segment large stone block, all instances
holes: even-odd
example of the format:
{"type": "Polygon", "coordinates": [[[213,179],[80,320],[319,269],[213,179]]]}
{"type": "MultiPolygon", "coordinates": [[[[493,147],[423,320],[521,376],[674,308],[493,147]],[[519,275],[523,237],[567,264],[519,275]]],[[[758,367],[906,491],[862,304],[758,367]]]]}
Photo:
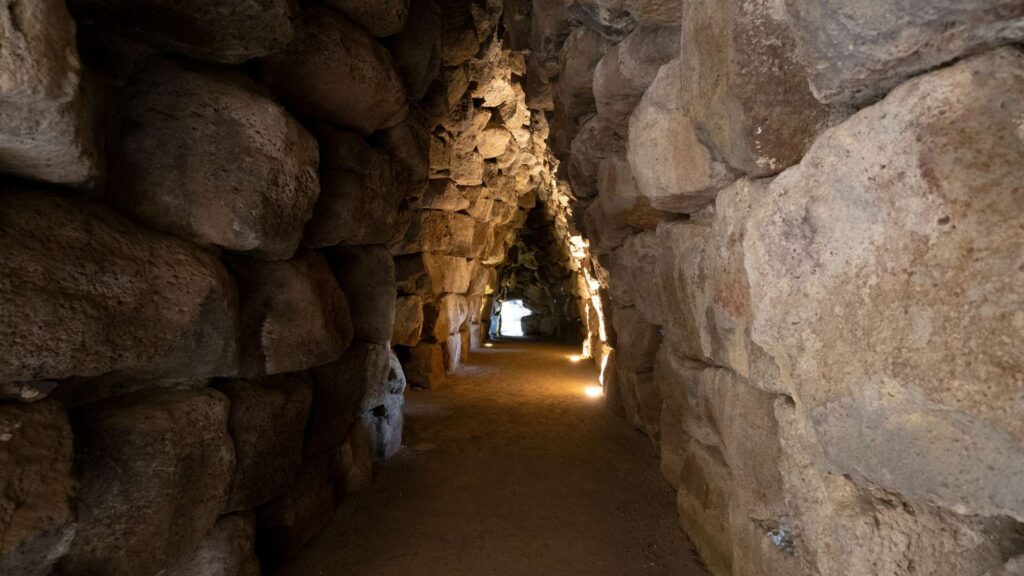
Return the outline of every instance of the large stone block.
{"type": "Polygon", "coordinates": [[[68,554],[59,564],[58,574],[154,575],[200,544],[224,508],[235,461],[234,450],[227,426],[229,402],[220,392],[205,390],[148,390],[91,404],[72,414],[78,477],[77,536],[68,554]]]}
{"type": "Polygon", "coordinates": [[[312,408],[308,425],[305,451],[307,458],[331,453],[339,447],[347,438],[353,423],[363,415],[366,410],[365,401],[367,397],[379,396],[386,387],[389,370],[389,348],[384,345],[361,342],[355,342],[338,361],[311,370],[314,383],[312,408]]]}
{"type": "Polygon", "coordinates": [[[705,446],[695,440],[690,440],[682,460],[677,498],[677,508],[683,529],[692,541],[710,573],[716,576],[728,576],[732,574],[732,559],[731,528],[729,520],[730,494],[731,483],[729,470],[717,449],[705,446]]]}
{"type": "Polygon", "coordinates": [[[400,123],[409,114],[405,88],[389,53],[365,31],[349,22],[331,9],[323,7],[311,7],[304,10],[293,42],[282,52],[272,55],[263,62],[262,75],[269,86],[299,115],[368,134],[400,123]]]}
{"type": "Polygon", "coordinates": [[[812,88],[821,101],[862,103],[884,94],[907,78],[953,61],[965,55],[1024,39],[1024,6],[1014,0],[931,0],[926,5],[898,0],[882,0],[874,2],[851,2],[847,0],[797,0],[786,3],[785,8],[806,66],[812,88]]]}
{"type": "Polygon", "coordinates": [[[585,122],[573,140],[570,147],[569,172],[573,195],[577,198],[585,198],[598,195],[598,176],[600,163],[607,158],[623,154],[625,150],[624,141],[604,120],[601,116],[595,115],[585,122]]]}
{"type": "Polygon", "coordinates": [[[331,263],[336,275],[338,283],[345,294],[350,305],[355,336],[357,340],[379,344],[387,344],[390,340],[393,330],[396,298],[395,267],[394,261],[389,251],[381,246],[355,246],[334,248],[330,253],[331,263]]]}
{"type": "Polygon", "coordinates": [[[697,130],[683,105],[681,97],[682,90],[681,65],[678,58],[661,67],[655,80],[647,90],[630,117],[628,151],[627,155],[640,193],[648,198],[654,208],[671,212],[692,213],[713,200],[716,191],[734,179],[728,166],[713,154],[699,139],[697,130]]]}
{"type": "Polygon", "coordinates": [[[666,314],[674,320],[665,324],[666,336],[680,353],[712,364],[730,368],[762,389],[783,392],[775,363],[750,337],[753,311],[744,259],[743,244],[747,221],[754,210],[768,195],[769,181],[741,180],[718,193],[714,208],[690,220],[665,223],[658,228],[657,235],[660,250],[657,257],[656,276],[666,314]]]}
{"type": "Polygon", "coordinates": [[[374,461],[381,462],[387,460],[394,456],[402,447],[404,393],[407,386],[407,380],[397,355],[391,350],[390,355],[388,376],[383,396],[379,397],[364,415],[363,420],[371,436],[374,461]]]}
{"type": "Polygon", "coordinates": [[[376,37],[387,37],[397,33],[403,29],[410,14],[411,0],[328,0],[328,4],[341,10],[353,22],[361,26],[376,37]]]}
{"type": "Polygon", "coordinates": [[[654,81],[661,66],[668,63],[678,56],[680,48],[679,31],[677,27],[656,26],[639,28],[632,32],[625,40],[609,49],[594,69],[593,85],[597,114],[622,137],[627,137],[630,115],[647,89],[654,81]]]}
{"type": "Polygon", "coordinates": [[[254,514],[233,514],[221,517],[207,534],[201,544],[187,554],[166,571],[162,572],[162,576],[261,576],[260,565],[255,553],[254,543],[255,537],[254,514]]]}
{"type": "Polygon", "coordinates": [[[391,342],[395,346],[414,346],[420,341],[423,325],[423,299],[416,295],[397,297],[395,304],[395,319],[391,342]]]}
{"type": "Polygon", "coordinates": [[[680,51],[683,104],[704,144],[711,148],[713,155],[724,160],[737,172],[756,177],[774,174],[798,162],[818,134],[827,127],[833,111],[816,100],[809,89],[803,67],[796,61],[795,46],[784,12],[772,2],[720,2],[716,0],[690,0],[683,3],[682,45],[680,51]]]}
{"type": "Polygon", "coordinates": [[[617,307],[634,306],[647,322],[659,326],[678,321],[666,313],[666,307],[657,280],[658,261],[660,257],[662,247],[655,231],[646,231],[627,238],[622,247],[612,254],[609,264],[610,277],[608,286],[611,297],[617,307]]]}
{"type": "Polygon", "coordinates": [[[916,574],[944,576],[997,573],[1011,555],[1021,554],[1019,524],[1005,517],[960,516],[945,509],[905,499],[898,495],[869,484],[859,485],[842,474],[832,471],[810,424],[789,399],[779,399],[776,403],[776,413],[781,433],[783,456],[780,465],[788,497],[796,512],[796,524],[790,528],[799,531],[821,576],[910,576],[916,574]]]}
{"type": "Polygon", "coordinates": [[[408,23],[402,31],[392,37],[388,43],[388,47],[403,78],[411,100],[420,100],[426,95],[431,84],[438,76],[441,66],[441,17],[439,9],[433,0],[418,0],[410,3],[408,23]]]}
{"type": "Polygon", "coordinates": [[[350,305],[323,257],[314,252],[301,252],[292,260],[280,262],[266,262],[248,259],[234,259],[230,266],[238,282],[242,343],[240,372],[247,376],[293,372],[335,361],[344,351],[353,339],[353,321],[350,317],[350,305]]]}
{"type": "Polygon", "coordinates": [[[67,552],[75,533],[72,501],[74,494],[72,439],[71,429],[63,407],[57,402],[46,401],[28,405],[0,404],[0,573],[13,576],[47,576],[55,562],[67,552]]]}
{"type": "Polygon", "coordinates": [[[75,42],[75,25],[62,0],[40,0],[34,1],[6,0],[1,4],[11,16],[0,20],[0,34],[4,39],[0,54],[0,171],[61,184],[79,184],[88,182],[97,175],[95,147],[91,139],[91,119],[82,95],[80,63],[75,42]]]}
{"type": "Polygon", "coordinates": [[[565,41],[560,58],[560,71],[558,77],[559,105],[564,113],[571,122],[578,125],[583,117],[597,112],[593,89],[593,77],[594,69],[611,45],[602,35],[585,27],[581,26],[574,29],[565,41]]]}
{"type": "Polygon", "coordinates": [[[436,342],[444,342],[451,334],[457,334],[468,317],[469,311],[466,297],[461,295],[447,294],[435,301],[425,302],[424,311],[423,338],[436,342]]]}
{"type": "Polygon", "coordinates": [[[396,279],[399,291],[409,294],[415,294],[427,297],[435,296],[446,293],[466,294],[473,279],[474,266],[472,261],[465,258],[434,252],[422,252],[395,258],[396,279]]]}
{"type": "Polygon", "coordinates": [[[636,372],[651,371],[654,367],[654,361],[662,340],[659,327],[647,322],[636,308],[632,307],[614,309],[612,320],[616,334],[616,345],[618,364],[621,368],[636,372]]]}
{"type": "Polygon", "coordinates": [[[32,191],[9,189],[0,194],[0,383],[60,379],[76,376],[95,376],[112,372],[152,378],[233,375],[237,370],[237,306],[234,284],[217,259],[187,242],[145,231],[118,214],[99,205],[32,191]]]}
{"type": "Polygon", "coordinates": [[[635,372],[622,367],[620,363],[616,367],[616,375],[615,379],[626,419],[634,427],[648,435],[656,443],[660,436],[661,412],[663,401],[655,382],[653,372],[635,372]]]}
{"type": "Polygon", "coordinates": [[[297,5],[289,0],[261,0],[257,2],[228,1],[214,4],[203,0],[71,0],[69,3],[80,18],[111,27],[117,31],[165,51],[181,54],[195,59],[226,64],[239,64],[247,60],[276,52],[284,48],[293,36],[297,5]]]}
{"type": "Polygon", "coordinates": [[[297,480],[286,493],[258,511],[256,525],[256,547],[260,552],[261,559],[273,565],[293,558],[315,537],[327,528],[334,516],[338,504],[343,494],[336,491],[336,483],[342,469],[340,445],[346,440],[344,435],[338,441],[339,447],[328,453],[306,460],[299,472],[297,480]]]}
{"type": "Polygon", "coordinates": [[[320,145],[320,174],[321,190],[314,213],[305,228],[304,245],[317,248],[342,244],[346,245],[383,244],[394,238],[405,191],[398,166],[386,152],[370,146],[356,133],[338,131],[322,125],[316,131],[320,145]]]}
{"type": "Polygon", "coordinates": [[[437,252],[465,258],[477,258],[483,253],[488,235],[491,233],[491,226],[477,221],[468,215],[460,213],[452,213],[435,210],[421,210],[414,218],[405,238],[392,249],[397,254],[408,254],[418,252],[437,252]]]}
{"type": "Polygon", "coordinates": [[[1002,49],[917,78],[821,137],[801,164],[778,177],[748,222],[743,246],[754,309],[753,339],[778,361],[785,385],[791,386],[805,418],[810,420],[833,469],[913,500],[935,503],[963,514],[1024,516],[1024,422],[1012,407],[1020,404],[1024,363],[1020,341],[1020,312],[1023,308],[1024,201],[1019,183],[1024,181],[1024,143],[1019,124],[1024,111],[1024,55],[1013,49],[1002,49]]]}
{"type": "Polygon", "coordinates": [[[128,89],[125,126],[118,145],[120,168],[114,203],[148,226],[206,245],[214,245],[268,259],[289,259],[301,241],[303,227],[311,216],[320,191],[316,140],[283,109],[265,96],[241,73],[157,59],[133,77],[128,89]]]}
{"type": "Polygon", "coordinates": [[[251,509],[268,502],[287,490],[295,479],[301,464],[305,429],[312,401],[312,384],[308,373],[299,372],[248,380],[229,380],[218,384],[216,388],[231,400],[228,427],[234,442],[236,457],[236,464],[225,511],[237,511],[251,509]]]}
{"type": "Polygon", "coordinates": [[[444,356],[441,343],[421,342],[408,350],[408,356],[403,366],[408,382],[417,387],[428,389],[435,388],[444,382],[446,375],[444,356]]]}
{"type": "Polygon", "coordinates": [[[597,167],[597,187],[599,194],[599,201],[603,206],[603,210],[609,220],[622,226],[643,230],[655,230],[660,222],[675,219],[677,215],[653,208],[648,198],[640,193],[624,149],[622,152],[605,157],[597,167]]]}

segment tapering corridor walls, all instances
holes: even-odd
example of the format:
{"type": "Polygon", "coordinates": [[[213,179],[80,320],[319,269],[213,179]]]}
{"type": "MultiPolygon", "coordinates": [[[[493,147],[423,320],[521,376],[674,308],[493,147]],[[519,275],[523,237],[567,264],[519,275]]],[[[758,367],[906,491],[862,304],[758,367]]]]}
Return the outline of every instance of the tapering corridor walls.
{"type": "Polygon", "coordinates": [[[496,298],[519,296],[535,307],[528,331],[583,342],[579,355],[597,364],[607,403],[651,439],[676,498],[680,524],[714,575],[1007,576],[1024,572],[1024,56],[1024,4],[1019,0],[219,0],[0,0],[0,551],[0,576],[250,575],[295,555],[330,523],[338,502],[371,484],[375,467],[402,450],[405,389],[439,387],[485,340],[496,298]]]}

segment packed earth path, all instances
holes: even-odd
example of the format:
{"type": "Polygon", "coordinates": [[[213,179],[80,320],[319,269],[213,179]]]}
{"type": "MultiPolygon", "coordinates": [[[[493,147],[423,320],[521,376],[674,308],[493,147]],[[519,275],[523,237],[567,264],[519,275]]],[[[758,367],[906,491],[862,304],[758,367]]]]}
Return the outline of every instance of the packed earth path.
{"type": "Polygon", "coordinates": [[[604,407],[603,398],[593,396],[599,383],[593,363],[572,357],[576,349],[562,344],[505,340],[474,353],[440,389],[407,391],[405,446],[399,455],[379,468],[372,487],[343,501],[330,528],[309,545],[294,561],[275,572],[275,576],[576,576],[703,576],[705,572],[680,527],[674,511],[674,491],[659,474],[656,453],[648,438],[604,407]]]}

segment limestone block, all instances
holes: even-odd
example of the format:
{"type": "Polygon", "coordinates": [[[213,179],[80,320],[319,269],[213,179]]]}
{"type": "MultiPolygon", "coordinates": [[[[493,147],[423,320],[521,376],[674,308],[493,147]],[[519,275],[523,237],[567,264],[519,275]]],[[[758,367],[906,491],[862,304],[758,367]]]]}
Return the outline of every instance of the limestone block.
{"type": "Polygon", "coordinates": [[[250,59],[278,52],[286,46],[294,34],[295,4],[287,0],[263,0],[259,2],[226,2],[212,3],[202,0],[71,0],[70,4],[78,17],[110,27],[126,35],[160,49],[184,55],[194,59],[226,64],[240,64],[250,59]]]}
{"type": "Polygon", "coordinates": [[[387,344],[391,337],[393,329],[396,294],[394,261],[389,251],[381,246],[337,247],[330,252],[330,261],[336,275],[338,282],[350,305],[355,336],[357,340],[379,344],[387,344]]]}
{"type": "Polygon", "coordinates": [[[683,3],[682,45],[680,51],[683,104],[704,144],[736,171],[754,177],[775,174],[799,161],[816,136],[828,126],[834,111],[818,102],[809,89],[804,69],[796,60],[794,41],[783,12],[772,2],[728,3],[711,0],[691,0],[683,3]]]}
{"type": "Polygon", "coordinates": [[[407,25],[397,34],[391,37],[388,47],[395,61],[396,66],[404,79],[410,100],[421,100],[426,94],[431,84],[438,76],[441,66],[441,14],[434,0],[418,0],[409,2],[409,13],[407,25]]]}
{"type": "Polygon", "coordinates": [[[441,343],[421,342],[408,350],[409,356],[403,366],[408,382],[418,387],[428,389],[435,388],[443,383],[446,377],[445,362],[441,343]]]}
{"type": "Polygon", "coordinates": [[[312,383],[307,372],[298,372],[248,380],[234,379],[218,383],[217,389],[230,399],[228,426],[235,445],[236,464],[225,511],[237,511],[251,509],[268,502],[286,491],[294,481],[301,464],[305,429],[312,401],[312,383]]]}
{"type": "Polygon", "coordinates": [[[655,358],[662,340],[659,327],[647,322],[636,308],[632,307],[615,308],[612,318],[616,333],[616,341],[618,353],[618,364],[621,368],[636,372],[645,372],[653,369],[655,358]]]}
{"type": "Polygon", "coordinates": [[[729,469],[715,448],[707,447],[691,438],[682,461],[677,499],[677,508],[683,529],[695,546],[710,573],[716,576],[727,576],[732,574],[731,526],[729,520],[730,492],[731,481],[729,469]]]}
{"type": "Polygon", "coordinates": [[[404,28],[409,17],[412,2],[408,0],[327,0],[329,5],[339,9],[353,22],[359,25],[375,37],[387,37],[397,33],[404,28]]]}
{"type": "Polygon", "coordinates": [[[607,217],[613,221],[623,225],[642,230],[654,230],[661,222],[673,219],[677,215],[652,208],[649,199],[640,193],[624,150],[622,152],[610,155],[601,160],[597,168],[597,189],[600,195],[599,200],[607,217]]]}
{"type": "Polygon", "coordinates": [[[408,111],[406,91],[393,61],[388,51],[362,29],[352,24],[331,9],[323,7],[311,7],[304,10],[294,40],[287,49],[264,60],[261,70],[264,80],[297,114],[344,128],[349,128],[365,134],[396,125],[406,118],[408,111]]]}
{"type": "Polygon", "coordinates": [[[424,310],[423,338],[437,342],[444,342],[449,335],[457,334],[469,316],[469,310],[466,296],[454,294],[446,294],[437,300],[425,303],[424,310]]]}
{"type": "Polygon", "coordinates": [[[372,142],[389,153],[404,174],[406,195],[417,195],[426,186],[430,171],[430,137],[428,121],[421,109],[414,107],[402,122],[373,134],[372,142]]]}
{"type": "Polygon", "coordinates": [[[235,462],[234,450],[228,428],[229,401],[215,390],[166,390],[154,389],[90,404],[71,415],[75,437],[77,480],[77,535],[68,554],[59,564],[58,573],[128,575],[157,573],[200,544],[224,508],[235,462]]]}
{"type": "Polygon", "coordinates": [[[0,367],[0,382],[35,381],[120,372],[141,377],[189,377],[234,374],[237,370],[237,301],[232,280],[217,259],[191,244],[140,229],[119,214],[99,205],[34,191],[8,189],[0,193],[0,367]]]}
{"type": "Polygon", "coordinates": [[[125,126],[117,147],[121,165],[115,205],[146,225],[206,245],[214,245],[268,259],[290,259],[301,239],[303,227],[312,214],[320,189],[317,172],[318,154],[315,139],[280,106],[264,96],[243,74],[158,59],[134,76],[128,89],[125,126]]]}
{"type": "Polygon", "coordinates": [[[314,385],[312,409],[307,430],[305,450],[307,458],[327,454],[339,448],[347,437],[353,424],[366,411],[363,401],[385,389],[389,370],[389,348],[383,345],[356,341],[338,361],[311,370],[314,385]]]}
{"type": "Polygon", "coordinates": [[[162,574],[166,576],[261,576],[260,565],[255,553],[255,516],[251,514],[232,514],[221,517],[199,545],[162,574]]]}
{"type": "Polygon", "coordinates": [[[247,376],[293,372],[332,362],[341,356],[353,339],[353,323],[350,303],[338,285],[326,261],[317,252],[301,252],[292,260],[280,262],[266,262],[249,259],[233,259],[230,267],[238,283],[242,342],[240,373],[247,376]]]}
{"type": "Polygon", "coordinates": [[[411,347],[416,345],[420,339],[423,326],[423,302],[422,297],[415,295],[397,297],[395,305],[395,321],[391,341],[393,345],[411,347]]]}
{"type": "Polygon", "coordinates": [[[660,435],[662,399],[651,372],[633,372],[616,364],[616,381],[621,399],[623,409],[627,420],[631,425],[647,434],[652,440],[657,441],[660,435]]]}
{"type": "Polygon", "coordinates": [[[864,3],[841,0],[797,0],[786,3],[785,8],[807,69],[812,89],[823,102],[841,102],[864,103],[884,94],[908,78],[953,61],[962,56],[1024,39],[1024,7],[1013,0],[935,0],[923,5],[895,0],[864,3]]]}
{"type": "Polygon", "coordinates": [[[476,221],[470,215],[433,210],[421,210],[414,218],[405,238],[392,249],[397,254],[409,254],[419,252],[437,252],[464,258],[475,258],[480,256],[486,246],[486,238],[491,232],[491,227],[487,224],[476,221]]]}
{"type": "Polygon", "coordinates": [[[63,407],[58,402],[44,401],[29,405],[0,404],[0,536],[0,572],[14,576],[44,576],[49,574],[55,562],[67,552],[75,533],[72,501],[74,494],[72,439],[71,429],[63,407]]]}
{"type": "Polygon", "coordinates": [[[469,196],[472,192],[473,188],[460,187],[450,180],[446,179],[431,179],[424,194],[417,202],[415,207],[421,209],[428,209],[455,212],[466,210],[470,205],[469,196]]]}
{"type": "Polygon", "coordinates": [[[635,306],[647,322],[660,326],[677,321],[671,315],[667,314],[661,291],[658,286],[657,278],[658,262],[662,248],[656,233],[652,231],[645,231],[628,238],[622,246],[612,254],[609,264],[610,273],[609,292],[616,306],[635,306]]]}
{"type": "Polygon", "coordinates": [[[405,191],[402,186],[398,166],[386,152],[370,146],[356,133],[338,131],[322,125],[316,131],[320,145],[320,172],[321,192],[312,216],[305,228],[304,246],[316,248],[337,245],[381,244],[390,241],[395,235],[395,229],[405,191]]]}
{"type": "Polygon", "coordinates": [[[679,58],[661,67],[654,82],[647,90],[630,118],[628,157],[640,193],[648,198],[654,208],[671,212],[691,213],[713,200],[716,191],[734,180],[727,165],[715,157],[700,140],[696,129],[681,101],[682,83],[679,58]]]}
{"type": "Polygon", "coordinates": [[[1018,318],[1024,306],[1024,282],[1021,195],[1024,144],[1018,122],[1024,111],[1024,54],[1005,48],[912,80],[824,135],[799,165],[773,181],[767,199],[748,220],[743,246],[754,309],[753,337],[778,363],[785,381],[799,399],[803,416],[811,420],[833,469],[914,500],[928,501],[966,514],[1024,516],[1024,495],[1019,480],[1024,474],[1024,423],[1009,406],[1018,405],[1024,369],[1018,318]]]}
{"type": "Polygon", "coordinates": [[[567,116],[570,121],[577,125],[581,123],[579,119],[597,111],[593,91],[593,78],[594,68],[610,47],[610,43],[598,33],[580,25],[574,29],[565,40],[560,57],[560,71],[558,77],[559,106],[567,116]]]}
{"type": "Polygon", "coordinates": [[[609,213],[607,206],[609,202],[606,196],[601,195],[584,209],[584,229],[590,244],[590,251],[593,256],[601,256],[610,254],[620,248],[634,232],[630,227],[609,213]]]}
{"type": "Polygon", "coordinates": [[[623,141],[601,116],[595,115],[585,122],[573,140],[570,149],[569,173],[573,194],[577,198],[594,197],[598,192],[598,173],[601,162],[607,158],[625,153],[625,146],[623,141]]]}
{"type": "MultiPolygon", "coordinates": [[[[269,504],[260,508],[257,514],[257,546],[261,552],[261,557],[272,563],[279,563],[295,557],[306,544],[329,526],[342,495],[336,492],[335,484],[341,471],[341,446],[334,451],[305,461],[294,484],[288,492],[269,504]]],[[[344,436],[337,441],[340,446],[344,436]]]]}
{"type": "Polygon", "coordinates": [[[663,25],[679,24],[682,0],[566,0],[567,11],[588,25],[611,37],[621,37],[626,34],[636,25],[663,25]]]}
{"type": "Polygon", "coordinates": [[[5,0],[3,5],[9,15],[0,21],[0,34],[4,39],[0,52],[0,166],[1,172],[62,184],[85,184],[97,175],[95,147],[91,139],[90,117],[81,92],[80,64],[75,41],[75,24],[61,0],[40,0],[32,2],[5,0]]]}
{"type": "Polygon", "coordinates": [[[506,127],[499,125],[491,125],[482,130],[477,137],[477,150],[485,160],[497,158],[503,154],[509,147],[512,140],[512,135],[506,127]]]}
{"type": "Polygon", "coordinates": [[[649,86],[653,83],[661,66],[679,56],[680,34],[678,27],[655,26],[638,28],[621,42],[610,48],[598,63],[594,71],[593,88],[597,113],[616,133],[625,138],[628,134],[629,117],[649,86]]]}

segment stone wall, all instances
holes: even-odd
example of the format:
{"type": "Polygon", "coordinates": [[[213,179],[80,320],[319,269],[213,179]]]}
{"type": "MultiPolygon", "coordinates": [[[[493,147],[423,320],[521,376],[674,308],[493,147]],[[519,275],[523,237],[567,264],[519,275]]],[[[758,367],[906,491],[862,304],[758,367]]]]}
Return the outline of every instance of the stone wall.
{"type": "Polygon", "coordinates": [[[486,335],[485,308],[497,286],[497,272],[550,173],[544,117],[526,107],[525,54],[508,49],[499,35],[502,7],[494,2],[398,0],[236,1],[5,0],[0,15],[0,255],[0,574],[11,575],[258,575],[261,565],[290,558],[328,525],[341,498],[370,484],[375,466],[401,449],[404,387],[438,385],[486,335]]]}
{"type": "Polygon", "coordinates": [[[533,1],[531,80],[552,118],[550,145],[570,183],[568,204],[583,217],[614,351],[604,379],[608,401],[659,447],[663,475],[677,489],[680,523],[715,575],[1019,575],[1024,565],[1024,395],[1024,218],[1024,52],[1024,3],[1001,0],[915,2],[826,0],[720,2],[715,0],[573,0],[533,1]]]}

